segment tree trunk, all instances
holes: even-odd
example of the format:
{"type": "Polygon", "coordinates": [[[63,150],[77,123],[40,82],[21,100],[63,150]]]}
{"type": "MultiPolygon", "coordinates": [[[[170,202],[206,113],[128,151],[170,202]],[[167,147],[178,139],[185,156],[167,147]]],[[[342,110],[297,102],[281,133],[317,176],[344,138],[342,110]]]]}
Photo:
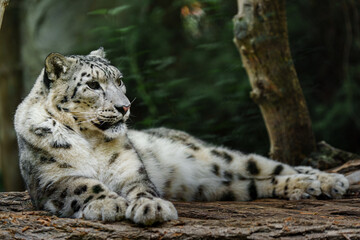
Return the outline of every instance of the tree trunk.
{"type": "Polygon", "coordinates": [[[315,140],[307,107],[297,76],[292,60],[288,41],[285,4],[285,0],[238,0],[239,11],[234,20],[234,32],[235,36],[234,41],[241,55],[241,59],[249,77],[252,88],[250,96],[259,106],[266,125],[270,140],[270,157],[274,159],[294,165],[299,165],[306,156],[316,149],[315,140]]]}
{"type": "Polygon", "coordinates": [[[17,142],[13,126],[13,118],[16,108],[20,101],[21,92],[22,94],[20,55],[20,31],[19,27],[20,23],[18,18],[19,8],[15,1],[7,8],[7,12],[5,15],[1,31],[0,44],[0,108],[0,162],[5,190],[24,190],[23,183],[18,164],[17,142]]]}

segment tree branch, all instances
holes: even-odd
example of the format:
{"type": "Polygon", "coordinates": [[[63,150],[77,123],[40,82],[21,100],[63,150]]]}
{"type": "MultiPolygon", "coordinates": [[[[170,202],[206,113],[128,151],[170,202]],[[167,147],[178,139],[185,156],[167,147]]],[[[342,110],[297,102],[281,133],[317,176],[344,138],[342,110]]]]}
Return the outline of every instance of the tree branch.
{"type": "Polygon", "coordinates": [[[0,0],[0,29],[1,29],[3,17],[4,17],[5,10],[8,5],[10,1],[11,0],[0,0]]]}

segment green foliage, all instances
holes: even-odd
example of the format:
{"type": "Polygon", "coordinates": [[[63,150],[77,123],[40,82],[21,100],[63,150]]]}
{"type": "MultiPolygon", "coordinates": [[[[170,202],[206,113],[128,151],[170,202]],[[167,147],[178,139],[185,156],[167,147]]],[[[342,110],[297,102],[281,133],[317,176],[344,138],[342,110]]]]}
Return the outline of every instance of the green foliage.
{"type": "Polygon", "coordinates": [[[136,128],[145,128],[163,126],[184,130],[213,143],[222,144],[247,151],[268,152],[268,147],[266,131],[257,107],[249,98],[250,87],[238,53],[232,41],[232,17],[235,13],[236,1],[231,4],[225,4],[219,0],[211,0],[201,1],[201,9],[206,14],[202,16],[196,16],[190,13],[185,17],[183,7],[187,6],[191,12],[192,4],[196,1],[123,1],[123,6],[116,6],[112,9],[100,9],[89,14],[102,14],[107,21],[92,32],[101,37],[109,58],[124,74],[130,100],[136,99],[132,106],[132,115],[129,125],[136,128]],[[121,9],[121,18],[114,22],[110,13],[121,9]]]}
{"type": "MultiPolygon", "coordinates": [[[[265,155],[269,148],[268,139],[263,121],[258,108],[249,98],[250,86],[238,53],[232,41],[233,35],[232,17],[237,11],[236,1],[206,0],[199,1],[191,0],[157,0],[123,0],[121,4],[109,9],[101,9],[88,13],[100,19],[102,23],[89,34],[95,35],[107,51],[109,58],[124,74],[130,100],[136,99],[132,106],[132,115],[129,125],[136,128],[145,128],[163,126],[184,130],[213,143],[222,144],[249,152],[254,151],[265,155]]],[[[344,41],[346,34],[343,20],[346,13],[338,13],[335,0],[329,0],[329,5],[308,0],[300,1],[288,0],[288,22],[291,46],[295,64],[306,96],[318,140],[326,140],[335,146],[357,152],[355,143],[359,141],[360,121],[358,113],[359,85],[359,57],[348,58],[345,72],[341,45],[344,41]],[[327,38],[331,30],[340,32],[333,35],[333,42],[327,38]]],[[[351,51],[359,51],[359,42],[356,48],[352,46],[351,51]]]]}

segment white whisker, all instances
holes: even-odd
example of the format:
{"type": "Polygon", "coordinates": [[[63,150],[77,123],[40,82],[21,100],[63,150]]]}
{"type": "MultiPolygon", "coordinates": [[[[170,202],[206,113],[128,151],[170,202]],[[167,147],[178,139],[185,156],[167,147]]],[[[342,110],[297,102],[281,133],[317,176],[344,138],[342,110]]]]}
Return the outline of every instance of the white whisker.
{"type": "Polygon", "coordinates": [[[131,106],[132,104],[136,99],[136,96],[130,103],[131,106]]]}

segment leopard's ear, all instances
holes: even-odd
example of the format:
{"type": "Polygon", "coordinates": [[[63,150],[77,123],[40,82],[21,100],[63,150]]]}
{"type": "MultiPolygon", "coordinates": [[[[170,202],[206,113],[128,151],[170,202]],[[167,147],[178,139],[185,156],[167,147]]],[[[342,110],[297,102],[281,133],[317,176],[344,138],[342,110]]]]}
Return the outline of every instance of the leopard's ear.
{"type": "Polygon", "coordinates": [[[97,56],[103,58],[107,57],[106,56],[106,54],[103,47],[100,47],[99,49],[92,51],[91,51],[89,55],[97,56]]]}
{"type": "Polygon", "coordinates": [[[51,53],[46,57],[45,62],[45,70],[49,79],[53,81],[54,81],[59,78],[64,74],[68,72],[71,66],[72,62],[64,56],[58,53],[51,53]]]}
{"type": "Polygon", "coordinates": [[[73,62],[72,60],[58,53],[51,53],[46,57],[45,62],[45,64],[44,79],[43,79],[45,86],[49,89],[52,83],[53,82],[60,78],[69,71],[70,68],[73,62]]]}

